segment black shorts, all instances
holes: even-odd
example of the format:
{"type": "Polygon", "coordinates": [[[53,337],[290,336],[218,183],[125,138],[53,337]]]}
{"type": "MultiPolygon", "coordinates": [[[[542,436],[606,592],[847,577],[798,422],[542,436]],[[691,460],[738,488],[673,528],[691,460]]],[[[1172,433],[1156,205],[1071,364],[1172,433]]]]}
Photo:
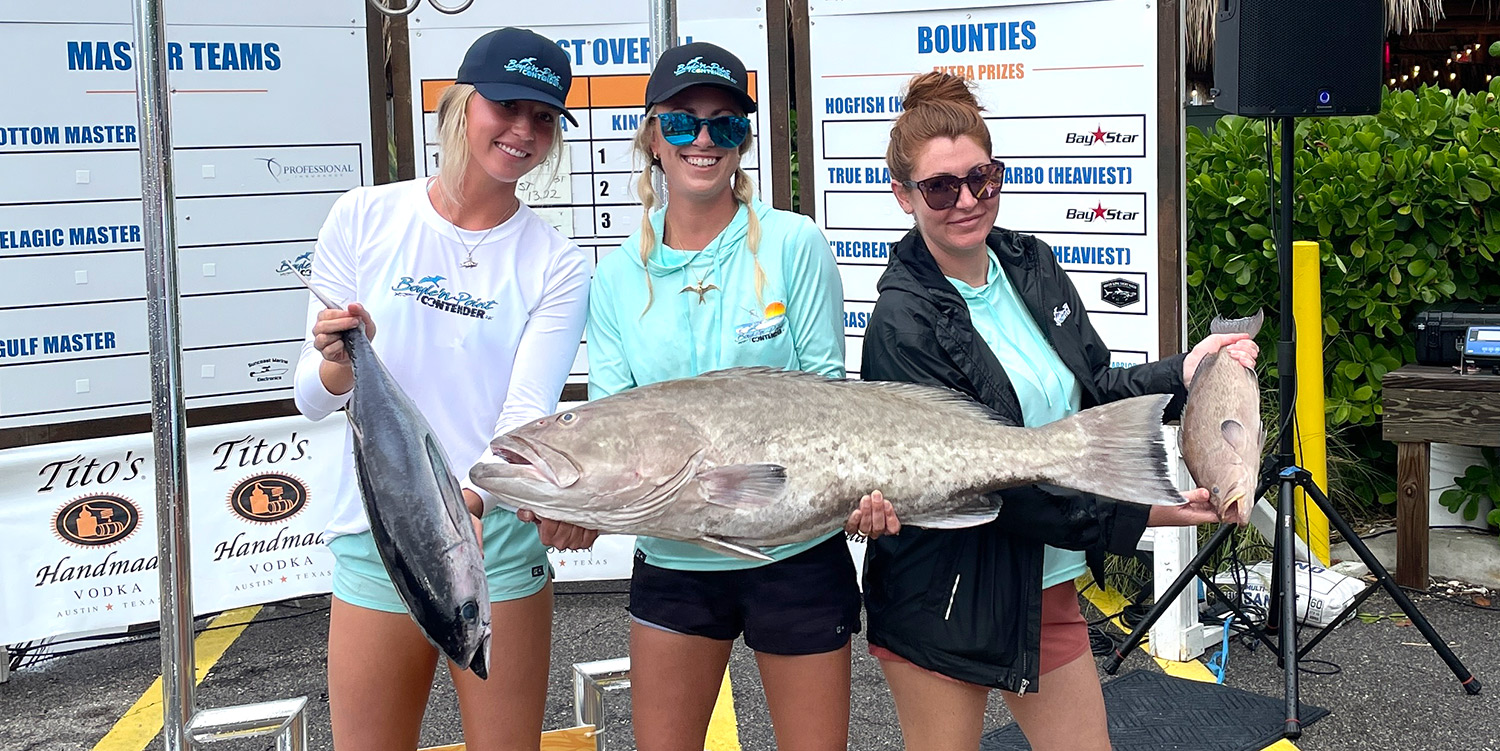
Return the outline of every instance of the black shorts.
{"type": "Polygon", "coordinates": [[[748,569],[721,571],[692,571],[661,568],[647,563],[638,550],[632,572],[629,611],[637,620],[678,633],[728,641],[743,633],[746,645],[757,652],[788,656],[827,653],[843,647],[860,628],[861,598],[854,565],[844,534],[837,534],[828,540],[787,559],[748,569]]]}

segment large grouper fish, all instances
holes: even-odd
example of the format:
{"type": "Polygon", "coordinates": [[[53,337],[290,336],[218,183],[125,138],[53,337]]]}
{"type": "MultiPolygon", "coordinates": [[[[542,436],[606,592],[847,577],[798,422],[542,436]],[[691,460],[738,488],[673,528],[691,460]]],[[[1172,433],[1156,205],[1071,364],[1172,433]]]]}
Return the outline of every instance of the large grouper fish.
{"type": "MultiPolygon", "coordinates": [[[[460,668],[467,668],[482,679],[488,678],[491,631],[488,585],[483,566],[483,554],[458,482],[449,468],[441,444],[412,400],[405,394],[375,352],[362,325],[341,333],[354,373],[354,387],[346,410],[353,438],[358,485],[379,556],[403,603],[425,637],[460,668]]],[[[338,309],[326,296],[302,280],[325,306],[338,309]]]]}
{"type": "Polygon", "coordinates": [[[1075,489],[1133,503],[1171,505],[1185,502],[1169,480],[1162,425],[1168,395],[1139,396],[1088,409],[1044,427],[1012,427],[987,408],[949,389],[914,384],[830,379],[820,375],[763,368],[736,368],[629,389],[519,427],[491,441],[493,455],[471,468],[470,479],[511,506],[606,533],[637,534],[684,541],[739,558],[770,560],[754,548],[809,540],[841,527],[866,493],[880,489],[904,524],[943,529],[973,526],[996,519],[1000,506],[990,491],[1035,483],[1075,489]]]}

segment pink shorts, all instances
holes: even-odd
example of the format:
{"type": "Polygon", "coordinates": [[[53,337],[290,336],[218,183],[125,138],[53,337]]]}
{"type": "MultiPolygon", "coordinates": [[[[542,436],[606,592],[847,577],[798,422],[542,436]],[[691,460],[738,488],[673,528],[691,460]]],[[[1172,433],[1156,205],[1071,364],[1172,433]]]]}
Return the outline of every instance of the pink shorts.
{"type": "MultiPolygon", "coordinates": [[[[1074,582],[1069,581],[1044,589],[1041,606],[1041,637],[1039,675],[1044,675],[1075,660],[1090,650],[1087,622],[1082,615],[1074,582]]],[[[908,660],[882,647],[871,644],[868,649],[871,655],[881,660],[911,664],[908,660]]],[[[960,683],[967,683],[933,671],[926,671],[945,679],[960,683]]]]}

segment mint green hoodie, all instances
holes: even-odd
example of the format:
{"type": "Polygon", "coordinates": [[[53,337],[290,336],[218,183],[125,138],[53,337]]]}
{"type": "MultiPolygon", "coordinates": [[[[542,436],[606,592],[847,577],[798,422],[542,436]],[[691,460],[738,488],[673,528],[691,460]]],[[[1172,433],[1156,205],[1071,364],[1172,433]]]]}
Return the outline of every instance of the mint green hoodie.
{"type": "MultiPolygon", "coordinates": [[[[639,386],[736,366],[765,366],[814,372],[833,378],[845,378],[842,281],[828,241],[807,216],[771,208],[758,200],[749,206],[741,205],[732,222],[702,251],[681,251],[660,245],[665,209],[654,211],[649,218],[659,240],[645,267],[641,264],[639,230],[598,262],[590,291],[586,343],[589,371],[589,395],[591,400],[639,386]],[[756,296],[754,263],[747,239],[749,210],[755,212],[761,228],[758,257],[766,278],[760,299],[756,296]],[[648,310],[648,271],[653,298],[648,310]]],[[[711,552],[695,544],[638,536],[637,547],[650,565],[681,570],[726,570],[748,568],[763,564],[711,552]]],[[[811,541],[761,549],[770,558],[782,560],[843,532],[839,530],[811,541]]]]}

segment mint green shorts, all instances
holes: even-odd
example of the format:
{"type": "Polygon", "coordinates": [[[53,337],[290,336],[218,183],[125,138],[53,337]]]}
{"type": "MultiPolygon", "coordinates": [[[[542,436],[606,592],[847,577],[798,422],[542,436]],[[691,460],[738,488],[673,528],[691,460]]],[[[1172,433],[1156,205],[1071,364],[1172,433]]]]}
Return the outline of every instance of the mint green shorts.
{"type": "MultiPolygon", "coordinates": [[[[541,590],[553,574],[535,525],[520,521],[512,511],[498,507],[482,518],[484,561],[491,603],[523,598],[541,590]]],[[[339,599],[356,606],[384,612],[405,613],[407,609],[390,579],[376,550],[371,531],[341,535],[326,543],[334,556],[332,592],[339,599]]]]}

